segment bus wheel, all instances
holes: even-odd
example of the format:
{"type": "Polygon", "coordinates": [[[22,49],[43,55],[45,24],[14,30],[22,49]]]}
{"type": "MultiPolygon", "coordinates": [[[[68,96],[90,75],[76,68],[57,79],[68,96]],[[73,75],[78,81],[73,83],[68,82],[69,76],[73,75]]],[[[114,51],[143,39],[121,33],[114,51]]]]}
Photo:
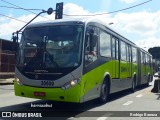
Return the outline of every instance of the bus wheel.
{"type": "Polygon", "coordinates": [[[109,92],[108,84],[107,84],[106,80],[104,80],[101,88],[100,101],[102,103],[103,103],[107,102],[108,98],[109,92]]]}
{"type": "Polygon", "coordinates": [[[135,92],[136,82],[135,77],[132,82],[132,85],[131,92],[135,92]]]}
{"type": "Polygon", "coordinates": [[[152,76],[148,75],[148,79],[146,85],[146,87],[149,87],[149,84],[151,77],[152,76]]]}

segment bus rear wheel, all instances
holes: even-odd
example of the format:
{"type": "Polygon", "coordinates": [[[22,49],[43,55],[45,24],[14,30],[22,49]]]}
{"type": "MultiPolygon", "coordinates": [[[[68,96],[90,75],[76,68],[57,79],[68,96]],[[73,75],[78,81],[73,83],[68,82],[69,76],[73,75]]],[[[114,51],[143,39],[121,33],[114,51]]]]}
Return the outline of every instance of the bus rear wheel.
{"type": "Polygon", "coordinates": [[[146,87],[149,87],[149,84],[151,80],[151,75],[148,75],[147,84],[146,82],[146,87]]]}
{"type": "Polygon", "coordinates": [[[135,77],[132,82],[132,85],[131,92],[135,92],[136,84],[136,82],[135,77]]]}
{"type": "Polygon", "coordinates": [[[102,85],[101,90],[100,98],[99,98],[101,103],[106,103],[108,99],[109,93],[109,85],[108,85],[106,80],[104,80],[102,85]]]}

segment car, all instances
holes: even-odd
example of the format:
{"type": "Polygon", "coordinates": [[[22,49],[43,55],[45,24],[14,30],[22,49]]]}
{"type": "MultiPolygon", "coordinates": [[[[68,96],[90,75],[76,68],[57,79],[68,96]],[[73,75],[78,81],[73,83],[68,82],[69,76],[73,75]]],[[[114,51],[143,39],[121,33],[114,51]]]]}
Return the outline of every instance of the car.
{"type": "Polygon", "coordinates": [[[154,75],[154,77],[156,77],[160,78],[160,71],[157,71],[154,75]]]}

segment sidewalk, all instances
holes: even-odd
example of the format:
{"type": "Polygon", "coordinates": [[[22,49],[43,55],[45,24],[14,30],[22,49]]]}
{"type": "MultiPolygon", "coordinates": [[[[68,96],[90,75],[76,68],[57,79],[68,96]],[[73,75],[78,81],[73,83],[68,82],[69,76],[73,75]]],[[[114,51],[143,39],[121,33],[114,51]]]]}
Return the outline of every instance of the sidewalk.
{"type": "Polygon", "coordinates": [[[14,78],[8,78],[6,79],[0,79],[0,85],[6,85],[13,84],[13,82],[14,78]]]}
{"type": "Polygon", "coordinates": [[[0,72],[0,79],[3,79],[14,78],[15,73],[13,72],[0,72]]]}

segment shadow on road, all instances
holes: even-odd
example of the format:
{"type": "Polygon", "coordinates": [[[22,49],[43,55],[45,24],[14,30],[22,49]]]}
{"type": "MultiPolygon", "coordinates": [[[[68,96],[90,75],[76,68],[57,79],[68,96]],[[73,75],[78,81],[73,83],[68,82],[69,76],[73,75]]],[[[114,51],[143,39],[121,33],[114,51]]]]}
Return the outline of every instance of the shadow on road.
{"type": "MultiPolygon", "coordinates": [[[[105,104],[101,104],[96,100],[94,100],[80,104],[72,103],[67,103],[59,102],[44,100],[36,100],[38,101],[24,103],[22,104],[18,104],[10,106],[0,108],[0,111],[21,112],[40,112],[46,116],[51,117],[64,117],[66,119],[70,117],[74,117],[82,115],[83,118],[84,116],[83,115],[88,114],[90,114],[92,116],[96,113],[94,112],[85,112],[88,111],[91,109],[101,106],[105,104]],[[52,107],[33,107],[33,105],[44,105],[47,104],[51,106],[52,107]]],[[[132,93],[127,90],[124,91],[112,94],[109,99],[108,102],[108,103],[123,97],[132,93]]],[[[142,87],[138,88],[137,91],[144,89],[143,85],[142,87]]],[[[105,115],[104,111],[98,114],[101,114],[98,116],[103,116],[104,113],[105,115]]],[[[157,99],[160,99],[160,95],[159,93],[159,98],[157,99]]]]}
{"type": "MultiPolygon", "coordinates": [[[[43,115],[41,116],[54,117],[62,117],[63,119],[67,119],[67,118],[80,116],[83,117],[88,116],[88,113],[85,112],[89,110],[90,109],[100,106],[100,104],[96,103],[95,100],[94,100],[80,104],[72,103],[57,102],[53,101],[37,100],[37,101],[14,105],[0,108],[0,111],[5,112],[5,111],[9,112],[20,113],[24,112],[31,113],[40,113],[43,115]],[[31,105],[44,105],[46,104],[53,106],[51,107],[31,107],[31,105]]],[[[90,117],[94,115],[95,113],[91,114],[93,113],[89,112],[90,116],[89,114],[90,117]]],[[[104,113],[102,114],[102,113],[98,115],[100,116],[103,115],[104,113]]]]}
{"type": "MultiPolygon", "coordinates": [[[[124,91],[117,92],[113,94],[111,94],[108,102],[112,102],[113,101],[121,98],[133,93],[133,91],[132,93],[130,89],[127,90],[122,90],[124,91]]],[[[153,85],[145,86],[147,85],[140,85],[142,86],[138,86],[135,91],[136,92],[144,89],[153,85]]]]}

